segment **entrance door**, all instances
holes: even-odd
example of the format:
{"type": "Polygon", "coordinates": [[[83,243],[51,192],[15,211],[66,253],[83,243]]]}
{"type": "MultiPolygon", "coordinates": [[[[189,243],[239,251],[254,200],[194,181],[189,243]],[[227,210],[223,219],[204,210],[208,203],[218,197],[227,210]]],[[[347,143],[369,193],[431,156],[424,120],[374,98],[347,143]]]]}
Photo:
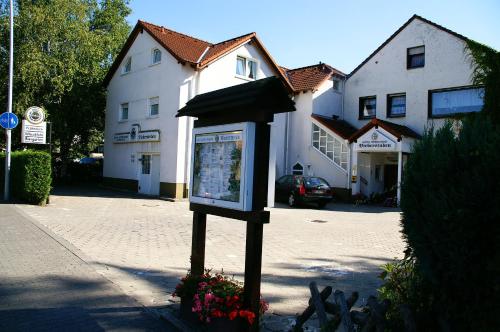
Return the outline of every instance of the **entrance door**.
{"type": "Polygon", "coordinates": [[[139,193],[150,195],[159,195],[159,180],[160,160],[159,155],[146,154],[142,154],[140,158],[139,171],[138,177],[139,185],[139,193]]]}
{"type": "Polygon", "coordinates": [[[397,178],[397,174],[398,166],[396,165],[384,165],[384,191],[392,191],[396,192],[397,178]]]}

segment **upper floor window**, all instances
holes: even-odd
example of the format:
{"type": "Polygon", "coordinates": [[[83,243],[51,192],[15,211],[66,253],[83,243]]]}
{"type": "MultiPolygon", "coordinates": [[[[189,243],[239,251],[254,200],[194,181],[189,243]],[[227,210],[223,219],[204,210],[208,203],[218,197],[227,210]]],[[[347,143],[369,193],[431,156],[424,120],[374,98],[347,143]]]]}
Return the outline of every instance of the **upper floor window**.
{"type": "Polygon", "coordinates": [[[333,90],[339,92],[340,92],[340,80],[336,79],[334,79],[333,82],[333,90]]]}
{"type": "Polygon", "coordinates": [[[417,68],[424,67],[425,63],[425,46],[417,46],[419,47],[415,47],[409,48],[407,50],[407,69],[417,68]]]}
{"type": "Polygon", "coordinates": [[[128,103],[124,103],[120,105],[119,120],[122,121],[128,120],[129,114],[129,105],[128,103]]]}
{"type": "Polygon", "coordinates": [[[359,100],[359,119],[368,119],[375,118],[376,116],[376,96],[371,96],[367,97],[360,97],[359,100]]]}
{"type": "Polygon", "coordinates": [[[429,117],[433,117],[435,118],[456,115],[465,113],[478,112],[482,110],[484,103],[484,87],[474,87],[468,86],[470,87],[448,88],[450,89],[433,90],[429,91],[429,117]]]}
{"type": "Polygon", "coordinates": [[[160,50],[156,48],[152,50],[152,64],[156,64],[161,62],[161,58],[162,54],[160,50]]]}
{"type": "Polygon", "coordinates": [[[406,113],[406,94],[393,94],[387,96],[387,117],[404,117],[406,113]]]}
{"type": "Polygon", "coordinates": [[[130,72],[131,70],[131,66],[132,58],[130,57],[129,56],[126,60],[124,65],[122,69],[122,73],[125,74],[130,72]]]}
{"type": "Polygon", "coordinates": [[[237,56],[236,71],[236,75],[247,78],[252,80],[256,79],[257,71],[257,62],[254,60],[246,58],[242,56],[237,56]]]}
{"type": "Polygon", "coordinates": [[[303,167],[300,163],[297,162],[293,167],[292,170],[292,174],[295,175],[303,175],[304,168],[303,167]]]}
{"type": "Polygon", "coordinates": [[[312,143],[313,147],[323,154],[329,159],[342,168],[342,169],[347,170],[348,148],[346,144],[337,139],[315,124],[313,122],[312,129],[312,143]]]}
{"type": "Polygon", "coordinates": [[[149,101],[149,115],[150,117],[154,117],[159,115],[159,98],[157,97],[153,98],[150,98],[149,101]]]}

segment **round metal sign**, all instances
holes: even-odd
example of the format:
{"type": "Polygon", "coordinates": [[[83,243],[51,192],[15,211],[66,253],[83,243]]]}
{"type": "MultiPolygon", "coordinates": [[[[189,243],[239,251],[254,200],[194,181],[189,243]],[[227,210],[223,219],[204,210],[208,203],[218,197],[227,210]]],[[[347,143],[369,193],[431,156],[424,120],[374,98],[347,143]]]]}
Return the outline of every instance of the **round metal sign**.
{"type": "Polygon", "coordinates": [[[35,106],[28,108],[25,115],[26,120],[33,124],[38,124],[42,123],[45,119],[45,113],[42,108],[35,106]]]}

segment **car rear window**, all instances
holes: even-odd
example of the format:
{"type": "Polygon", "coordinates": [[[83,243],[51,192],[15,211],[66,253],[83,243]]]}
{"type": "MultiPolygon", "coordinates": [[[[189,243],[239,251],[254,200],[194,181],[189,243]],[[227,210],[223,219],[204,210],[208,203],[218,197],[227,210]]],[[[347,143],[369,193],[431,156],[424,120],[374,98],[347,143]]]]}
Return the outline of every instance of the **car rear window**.
{"type": "Polygon", "coordinates": [[[306,178],[305,181],[306,186],[310,187],[314,187],[322,185],[327,186],[329,186],[329,184],[324,180],[320,178],[314,177],[310,177],[312,178],[306,178]]]}

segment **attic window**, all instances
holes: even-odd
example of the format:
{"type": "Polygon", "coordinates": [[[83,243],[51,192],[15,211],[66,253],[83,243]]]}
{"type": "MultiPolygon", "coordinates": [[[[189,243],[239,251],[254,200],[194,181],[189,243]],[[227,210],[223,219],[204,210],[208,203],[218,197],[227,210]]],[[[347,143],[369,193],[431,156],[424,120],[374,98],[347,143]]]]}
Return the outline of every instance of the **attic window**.
{"type": "Polygon", "coordinates": [[[236,75],[239,77],[243,77],[249,79],[254,80],[256,79],[257,67],[257,62],[254,60],[246,58],[242,56],[237,56],[236,69],[236,75]]]}
{"type": "Polygon", "coordinates": [[[132,61],[131,57],[128,57],[123,67],[122,72],[124,74],[129,73],[131,70],[131,59],[132,61]]]}
{"type": "Polygon", "coordinates": [[[162,54],[160,50],[156,48],[152,50],[152,64],[157,64],[161,62],[161,58],[162,54]]]}
{"type": "Polygon", "coordinates": [[[425,46],[417,46],[419,47],[415,47],[409,48],[407,50],[407,69],[410,69],[424,67],[425,63],[425,46]]]}
{"type": "Polygon", "coordinates": [[[337,79],[333,79],[333,90],[339,92],[340,92],[340,81],[337,79]]]}

